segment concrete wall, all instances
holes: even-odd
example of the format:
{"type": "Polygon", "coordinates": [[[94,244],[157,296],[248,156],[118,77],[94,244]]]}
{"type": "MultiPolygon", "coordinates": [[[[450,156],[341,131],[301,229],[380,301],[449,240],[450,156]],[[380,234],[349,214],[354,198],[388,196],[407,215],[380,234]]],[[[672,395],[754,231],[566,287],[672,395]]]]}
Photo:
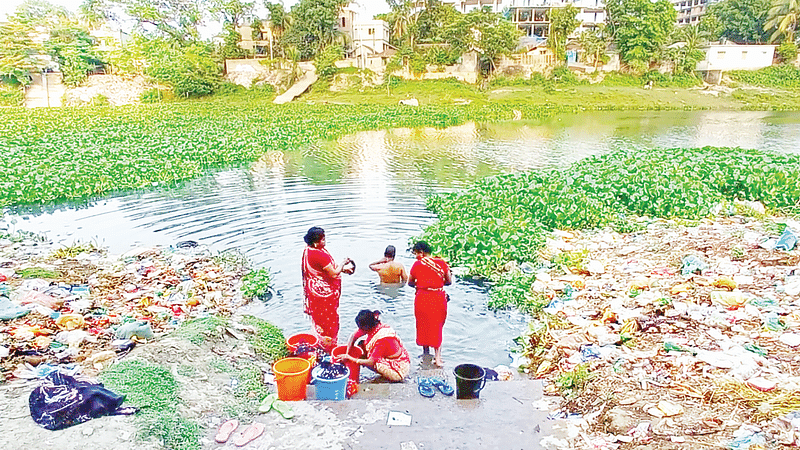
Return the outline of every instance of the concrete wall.
{"type": "Polygon", "coordinates": [[[478,61],[478,55],[474,52],[468,52],[463,55],[459,64],[441,67],[429,65],[426,72],[418,75],[412,73],[406,68],[393,72],[393,75],[406,79],[421,80],[430,80],[451,78],[455,78],[461,81],[472,84],[477,84],[479,72],[478,61]]]}

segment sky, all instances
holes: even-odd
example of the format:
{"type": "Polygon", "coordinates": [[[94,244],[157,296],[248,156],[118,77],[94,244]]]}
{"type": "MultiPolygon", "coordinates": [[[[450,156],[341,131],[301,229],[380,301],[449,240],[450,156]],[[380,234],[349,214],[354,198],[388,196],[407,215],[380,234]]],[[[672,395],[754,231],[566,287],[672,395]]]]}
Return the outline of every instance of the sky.
{"type": "MultiPolygon", "coordinates": [[[[389,11],[389,5],[383,0],[361,0],[357,2],[362,6],[358,10],[364,13],[365,18],[371,18],[376,14],[389,11]]],[[[4,20],[7,14],[12,13],[23,0],[0,0],[0,20],[4,20]]],[[[48,0],[54,4],[63,6],[71,11],[76,12],[83,0],[48,0]]],[[[284,0],[283,2],[287,10],[299,0],[284,0]]],[[[254,0],[257,5],[263,5],[262,0],[254,0]]],[[[272,2],[280,2],[280,0],[272,0],[272,2]]]]}

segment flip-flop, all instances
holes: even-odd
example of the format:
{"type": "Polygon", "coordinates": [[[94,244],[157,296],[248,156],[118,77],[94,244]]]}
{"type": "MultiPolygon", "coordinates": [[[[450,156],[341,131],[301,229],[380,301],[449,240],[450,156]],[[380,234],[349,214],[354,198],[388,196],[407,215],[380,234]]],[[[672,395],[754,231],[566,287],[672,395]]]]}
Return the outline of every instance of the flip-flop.
{"type": "Polygon", "coordinates": [[[265,413],[269,412],[272,408],[274,403],[278,398],[278,393],[269,393],[262,401],[258,409],[260,412],[265,413]]]}
{"type": "Polygon", "coordinates": [[[265,429],[265,425],[261,423],[255,422],[247,428],[244,431],[234,442],[235,446],[241,447],[247,444],[262,435],[265,429]]]}
{"type": "Polygon", "coordinates": [[[430,380],[431,384],[437,388],[441,393],[447,396],[453,396],[454,390],[443,378],[433,377],[430,380]]]}
{"type": "Polygon", "coordinates": [[[272,406],[272,408],[276,411],[285,419],[291,419],[294,417],[294,413],[289,403],[281,400],[275,400],[272,406]]]}
{"type": "Polygon", "coordinates": [[[424,397],[430,398],[434,397],[435,393],[430,378],[418,377],[417,379],[418,389],[419,393],[424,397]]]}
{"type": "Polygon", "coordinates": [[[219,443],[225,443],[229,438],[232,433],[238,428],[239,424],[238,420],[229,420],[223,423],[219,428],[218,433],[215,437],[215,441],[219,443]]]}

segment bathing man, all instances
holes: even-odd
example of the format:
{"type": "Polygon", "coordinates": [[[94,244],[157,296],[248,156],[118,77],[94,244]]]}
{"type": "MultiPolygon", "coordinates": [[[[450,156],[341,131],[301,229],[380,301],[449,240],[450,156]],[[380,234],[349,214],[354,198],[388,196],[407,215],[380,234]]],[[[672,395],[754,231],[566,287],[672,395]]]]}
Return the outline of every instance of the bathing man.
{"type": "Polygon", "coordinates": [[[408,274],[402,263],[394,260],[396,252],[395,246],[390,245],[386,247],[383,258],[369,265],[370,269],[377,272],[380,278],[382,283],[392,284],[405,283],[408,279],[408,274]]]}

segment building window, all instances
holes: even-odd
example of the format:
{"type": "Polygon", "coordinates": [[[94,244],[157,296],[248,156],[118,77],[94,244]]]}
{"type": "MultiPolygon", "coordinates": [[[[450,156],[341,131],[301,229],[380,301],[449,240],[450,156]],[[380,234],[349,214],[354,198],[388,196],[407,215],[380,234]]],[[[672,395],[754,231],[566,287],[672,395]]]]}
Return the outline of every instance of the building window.
{"type": "Polygon", "coordinates": [[[741,57],[742,55],[742,60],[746,60],[747,58],[747,56],[748,52],[746,51],[742,51],[741,57]]]}
{"type": "Polygon", "coordinates": [[[375,29],[373,28],[369,28],[368,30],[368,34],[370,35],[374,35],[375,33],[375,29]]]}
{"type": "Polygon", "coordinates": [[[718,51],[717,55],[717,59],[721,60],[724,59],[725,59],[726,52],[724,51],[718,51]]]}
{"type": "Polygon", "coordinates": [[[341,27],[344,28],[346,27],[346,19],[347,18],[343,17],[341,19],[341,27]]]}

